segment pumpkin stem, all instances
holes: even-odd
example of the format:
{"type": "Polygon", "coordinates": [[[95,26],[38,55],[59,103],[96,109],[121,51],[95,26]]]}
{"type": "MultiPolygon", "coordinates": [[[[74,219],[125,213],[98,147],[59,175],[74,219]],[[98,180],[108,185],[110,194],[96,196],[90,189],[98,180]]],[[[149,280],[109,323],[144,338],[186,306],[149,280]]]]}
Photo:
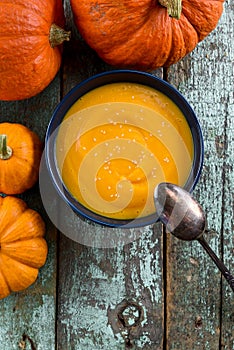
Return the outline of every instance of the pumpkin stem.
{"type": "Polygon", "coordinates": [[[13,151],[12,150],[8,145],[7,147],[7,135],[6,135],[2,134],[4,135],[0,135],[0,159],[5,160],[9,159],[12,155],[13,151]]]}
{"type": "Polygon", "coordinates": [[[70,39],[71,33],[70,31],[66,31],[62,28],[56,25],[57,24],[52,24],[50,30],[49,37],[49,41],[52,48],[53,48],[61,44],[65,41],[69,41],[70,39]]]}
{"type": "Polygon", "coordinates": [[[159,0],[159,3],[163,6],[167,8],[168,14],[171,17],[177,19],[179,19],[182,11],[182,0],[159,0]]]}

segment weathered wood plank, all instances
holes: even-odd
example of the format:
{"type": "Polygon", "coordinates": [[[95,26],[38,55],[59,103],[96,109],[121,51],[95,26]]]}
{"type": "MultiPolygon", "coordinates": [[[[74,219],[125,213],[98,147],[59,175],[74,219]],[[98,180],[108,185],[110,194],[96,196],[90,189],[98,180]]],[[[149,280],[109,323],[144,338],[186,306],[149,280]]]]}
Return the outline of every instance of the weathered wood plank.
{"type": "Polygon", "coordinates": [[[62,236],[60,247],[60,274],[58,300],[59,305],[58,332],[58,349],[94,349],[98,350],[107,347],[114,349],[127,349],[134,345],[136,349],[162,349],[163,333],[163,306],[162,285],[161,234],[160,230],[153,231],[151,227],[144,231],[140,239],[124,247],[118,247],[110,249],[100,249],[82,246],[62,236]],[[121,321],[121,312],[125,307],[127,312],[131,312],[138,316],[130,315],[132,322],[134,317],[139,317],[139,326],[126,328],[121,321]]]}
{"type": "MultiPolygon", "coordinates": [[[[112,248],[98,248],[81,245],[61,235],[60,244],[59,269],[58,311],[58,349],[99,350],[109,348],[118,350],[130,348],[139,349],[162,349],[163,337],[163,281],[161,225],[150,227],[139,230],[140,238],[124,246],[120,244],[112,248]],[[135,317],[139,317],[139,326],[133,327],[126,327],[126,322],[134,322],[135,317]]],[[[64,93],[68,92],[75,84],[90,76],[113,68],[104,64],[97,56],[79,37],[73,27],[72,18],[68,23],[71,27],[73,34],[73,38],[65,54],[64,61],[64,93]]],[[[107,233],[117,234],[117,230],[104,228],[87,224],[80,220],[79,225],[79,230],[84,236],[89,235],[90,231],[95,230],[96,235],[107,233]]],[[[70,11],[69,2],[65,2],[66,13],[70,11]]]]}
{"type": "MultiPolygon", "coordinates": [[[[193,107],[201,123],[204,135],[205,151],[204,167],[201,179],[195,191],[194,195],[200,202],[207,214],[208,226],[214,229],[219,233],[206,238],[218,256],[222,256],[222,248],[224,253],[224,261],[230,269],[234,270],[233,259],[233,239],[231,235],[233,227],[233,87],[233,0],[225,3],[225,10],[216,30],[199,45],[192,54],[170,69],[168,79],[186,97],[193,107]]],[[[223,281],[223,292],[221,296],[220,274],[216,267],[197,242],[188,243],[180,242],[172,237],[168,237],[168,273],[167,308],[168,332],[167,349],[198,349],[217,350],[223,344],[222,349],[233,349],[233,296],[225,281],[223,281]],[[222,323],[220,324],[220,310],[222,306],[222,323]]]]}
{"type": "MultiPolygon", "coordinates": [[[[34,188],[19,196],[27,202],[28,206],[38,211],[46,222],[47,226],[47,230],[46,239],[48,243],[49,251],[47,261],[44,267],[41,268],[37,281],[31,286],[23,292],[15,293],[0,301],[0,346],[1,350],[35,349],[40,350],[44,349],[55,350],[55,336],[56,294],[56,231],[48,219],[41,202],[40,198],[38,184],[34,188]]],[[[0,101],[0,122],[14,122],[21,123],[26,126],[35,131],[43,141],[45,135],[46,129],[53,110],[58,102],[60,97],[60,77],[58,75],[48,88],[47,88],[39,95],[30,99],[22,101],[6,102],[0,101]]]]}
{"type": "MultiPolygon", "coordinates": [[[[226,3],[225,21],[226,25],[223,29],[225,34],[223,43],[224,47],[224,51],[226,54],[224,60],[226,67],[225,73],[227,74],[228,78],[225,82],[225,86],[221,87],[225,89],[225,96],[226,116],[225,120],[224,141],[221,145],[222,155],[224,158],[223,183],[224,192],[223,199],[223,227],[222,231],[223,239],[223,244],[222,248],[223,252],[223,259],[234,275],[234,192],[234,78],[233,74],[234,60],[234,19],[233,15],[234,11],[234,0],[226,3]],[[230,82],[230,88],[228,85],[230,82]]],[[[223,280],[222,287],[222,293],[223,297],[222,301],[221,338],[221,349],[234,349],[234,307],[233,294],[226,282],[223,280]]]]}

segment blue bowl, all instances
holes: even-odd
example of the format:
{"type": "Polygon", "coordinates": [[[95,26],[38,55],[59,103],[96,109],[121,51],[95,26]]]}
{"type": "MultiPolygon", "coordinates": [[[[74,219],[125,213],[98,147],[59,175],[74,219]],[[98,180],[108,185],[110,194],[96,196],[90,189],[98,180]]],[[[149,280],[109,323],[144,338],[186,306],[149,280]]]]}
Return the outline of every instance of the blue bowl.
{"type": "Polygon", "coordinates": [[[201,173],[203,162],[204,153],[203,138],[200,125],[196,116],[190,105],[182,95],[171,85],[163,80],[148,73],[144,72],[129,70],[114,70],[93,76],[83,81],[73,88],[62,100],[55,110],[53,114],[47,130],[45,148],[45,157],[48,171],[57,192],[61,197],[72,209],[80,218],[94,222],[104,226],[129,228],[145,226],[152,224],[157,220],[156,213],[151,215],[129,220],[114,219],[99,215],[86,208],[74,198],[63,183],[59,170],[57,166],[55,149],[57,133],[60,125],[65,115],[72,105],[83,95],[96,88],[109,83],[122,82],[130,82],[142,84],[153,88],[161,92],[170,98],[179,108],[185,117],[190,128],[193,140],[194,148],[194,158],[190,174],[186,183],[183,188],[191,193],[197,183],[201,173]]]}

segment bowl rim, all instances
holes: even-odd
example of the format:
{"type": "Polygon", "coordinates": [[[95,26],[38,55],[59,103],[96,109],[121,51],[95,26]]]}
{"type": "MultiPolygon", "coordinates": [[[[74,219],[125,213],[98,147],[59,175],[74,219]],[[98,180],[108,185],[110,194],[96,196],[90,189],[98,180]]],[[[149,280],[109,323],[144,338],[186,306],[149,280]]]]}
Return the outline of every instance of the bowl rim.
{"type": "Polygon", "coordinates": [[[66,94],[55,108],[47,128],[45,139],[45,154],[46,164],[49,175],[56,190],[60,196],[72,209],[80,218],[106,226],[116,228],[120,227],[129,228],[133,228],[145,226],[155,223],[158,219],[156,212],[147,216],[126,220],[109,218],[96,213],[87,208],[77,201],[67,189],[63,183],[57,166],[55,152],[55,142],[60,123],[63,119],[65,114],[78,99],[86,93],[100,86],[117,82],[133,82],[144,85],[150,86],[168,96],[178,107],[184,115],[189,126],[192,135],[194,148],[194,157],[190,173],[186,182],[183,188],[190,192],[194,189],[200,177],[203,165],[204,157],[204,144],[202,131],[198,119],[189,103],[181,93],[172,85],[166,81],[150,73],[136,70],[120,69],[122,70],[112,70],[103,72],[92,76],[82,81],[75,86],[66,94]]]}

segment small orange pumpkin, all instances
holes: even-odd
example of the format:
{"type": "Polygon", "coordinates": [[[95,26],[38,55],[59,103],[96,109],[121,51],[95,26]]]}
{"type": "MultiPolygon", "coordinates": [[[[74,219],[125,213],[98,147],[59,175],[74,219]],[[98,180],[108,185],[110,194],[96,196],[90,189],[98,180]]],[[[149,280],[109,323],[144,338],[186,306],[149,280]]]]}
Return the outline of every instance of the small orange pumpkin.
{"type": "Polygon", "coordinates": [[[70,0],[75,22],[81,34],[86,41],[97,53],[106,62],[111,65],[122,67],[135,68],[145,70],[152,70],[162,66],[168,67],[178,61],[194,49],[198,42],[202,40],[215,28],[222,13],[224,0],[182,0],[182,5],[180,0],[143,0],[139,1],[135,0],[70,0]]]}
{"type": "Polygon", "coordinates": [[[9,123],[0,123],[0,192],[7,194],[20,194],[32,187],[38,179],[40,162],[42,151],[42,144],[38,136],[32,131],[23,125],[15,123],[9,123]]]}
{"type": "Polygon", "coordinates": [[[8,196],[4,198],[0,196],[0,299],[7,297],[11,292],[20,291],[28,287],[36,281],[39,270],[45,263],[48,250],[46,241],[43,237],[45,233],[45,224],[40,215],[35,210],[29,209],[24,201],[18,198],[8,196]]]}
{"type": "Polygon", "coordinates": [[[61,45],[64,40],[69,40],[70,34],[62,29],[65,23],[63,7],[61,0],[49,0],[45,1],[35,0],[8,0],[0,2],[0,100],[19,100],[31,97],[39,93],[52,81],[59,69],[61,64],[61,45]]]}

